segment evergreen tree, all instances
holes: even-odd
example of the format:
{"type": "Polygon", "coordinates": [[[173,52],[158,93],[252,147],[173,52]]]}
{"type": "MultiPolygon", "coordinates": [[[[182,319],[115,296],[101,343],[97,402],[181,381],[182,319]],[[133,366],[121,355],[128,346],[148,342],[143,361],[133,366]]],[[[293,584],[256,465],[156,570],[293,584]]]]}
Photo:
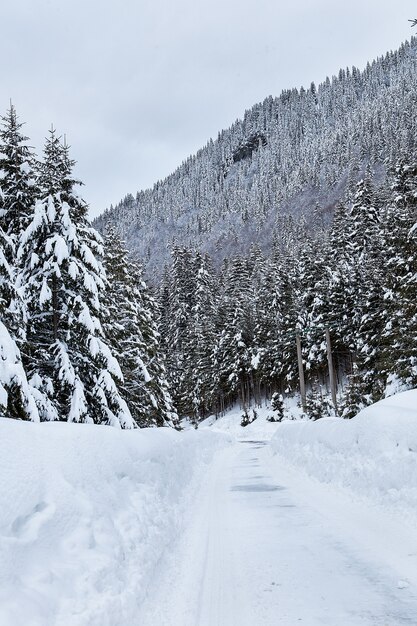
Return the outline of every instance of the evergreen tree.
{"type": "Polygon", "coordinates": [[[393,187],[393,200],[386,212],[385,221],[386,282],[384,292],[384,314],[385,326],[382,332],[382,347],[379,363],[381,374],[385,381],[391,384],[398,382],[397,387],[409,388],[417,386],[417,271],[417,165],[409,165],[401,161],[396,170],[396,175],[393,187]]]}
{"type": "MultiPolygon", "coordinates": [[[[190,346],[190,340],[192,312],[195,300],[194,264],[191,251],[187,248],[174,246],[172,253],[172,265],[167,279],[165,293],[166,297],[162,303],[162,330],[163,350],[167,358],[167,366],[169,373],[169,384],[173,392],[173,401],[179,412],[185,416],[192,416],[194,409],[192,402],[191,385],[191,372],[185,359],[186,351],[186,346],[190,346]]],[[[193,361],[189,359],[188,365],[193,361]]]]}
{"type": "Polygon", "coordinates": [[[340,409],[340,413],[343,418],[350,419],[354,417],[364,408],[370,404],[370,397],[366,395],[366,389],[363,383],[363,378],[361,373],[359,373],[357,365],[355,363],[354,365],[352,373],[347,376],[347,384],[342,397],[340,409]]]}
{"type": "Polygon", "coordinates": [[[128,407],[118,392],[117,383],[122,380],[121,370],[106,341],[99,319],[101,305],[100,294],[105,285],[105,276],[100,259],[103,251],[101,239],[87,221],[87,205],[74,191],[77,181],[72,177],[73,162],[69,157],[68,147],[61,144],[53,129],[45,145],[45,155],[40,178],[40,197],[35,205],[32,218],[22,236],[18,256],[21,266],[19,284],[26,300],[29,318],[26,349],[28,370],[35,384],[49,399],[49,404],[41,407],[41,419],[56,419],[79,422],[101,423],[130,428],[134,423],[128,407]]]}
{"type": "Polygon", "coordinates": [[[248,426],[251,422],[251,420],[247,409],[245,406],[244,411],[241,417],[241,426],[244,427],[248,426]]]}
{"type": "Polygon", "coordinates": [[[225,274],[224,290],[219,305],[219,316],[217,321],[221,326],[218,331],[214,354],[215,382],[225,399],[238,396],[242,405],[246,404],[250,399],[253,388],[253,370],[252,366],[254,323],[254,302],[250,278],[250,272],[247,260],[238,258],[232,260],[225,274]]]}
{"type": "Polygon", "coordinates": [[[7,114],[1,118],[0,139],[0,170],[1,174],[0,185],[2,192],[0,198],[0,206],[3,229],[11,240],[12,245],[8,247],[7,259],[12,265],[14,261],[14,249],[18,244],[21,233],[27,226],[31,217],[35,200],[38,192],[36,182],[36,175],[34,171],[35,159],[31,150],[27,145],[28,138],[21,133],[22,124],[18,120],[15,107],[11,104],[7,114]]]}
{"type": "Polygon", "coordinates": [[[271,402],[271,407],[275,414],[274,421],[282,422],[284,415],[284,400],[282,394],[275,392],[272,397],[271,402]]]}
{"type": "Polygon", "coordinates": [[[6,257],[11,255],[10,251],[13,247],[13,243],[0,226],[0,367],[0,416],[35,421],[39,421],[39,414],[34,399],[35,392],[28,383],[25,371],[23,367],[20,352],[13,335],[10,331],[10,326],[15,327],[16,315],[20,321],[19,312],[15,305],[17,296],[15,292],[13,274],[8,264],[6,257]]]}
{"type": "Polygon", "coordinates": [[[323,395],[318,385],[314,384],[310,391],[307,393],[306,400],[306,411],[309,418],[313,420],[321,419],[321,418],[330,414],[330,405],[326,398],[323,395]]]}
{"type": "Polygon", "coordinates": [[[213,370],[213,355],[215,342],[214,333],[215,307],[215,284],[213,271],[208,256],[196,253],[194,261],[195,281],[195,291],[194,302],[191,312],[191,327],[186,348],[186,370],[189,374],[194,418],[196,422],[205,417],[210,413],[213,407],[214,399],[213,370]]]}
{"type": "Polygon", "coordinates": [[[127,402],[135,422],[140,426],[156,425],[161,426],[176,424],[177,419],[167,385],[165,371],[160,350],[160,341],[154,318],[156,304],[148,294],[146,286],[142,279],[140,265],[129,260],[127,251],[113,228],[108,228],[105,239],[105,265],[107,277],[107,287],[105,299],[103,326],[113,352],[117,358],[123,374],[123,382],[119,386],[119,390],[127,402]]]}

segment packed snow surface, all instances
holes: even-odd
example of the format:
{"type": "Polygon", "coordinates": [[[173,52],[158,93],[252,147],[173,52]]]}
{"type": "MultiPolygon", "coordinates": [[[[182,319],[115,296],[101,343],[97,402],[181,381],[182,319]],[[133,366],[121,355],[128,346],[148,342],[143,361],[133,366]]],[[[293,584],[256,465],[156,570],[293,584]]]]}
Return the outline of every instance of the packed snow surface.
{"type": "Polygon", "coordinates": [[[161,556],[175,540],[183,525],[189,502],[201,480],[201,474],[217,450],[227,443],[228,437],[213,433],[189,431],[181,434],[169,429],[152,429],[129,431],[84,424],[49,423],[37,424],[0,419],[0,626],[132,626],[137,623],[137,610],[147,593],[149,582],[161,556]]]}

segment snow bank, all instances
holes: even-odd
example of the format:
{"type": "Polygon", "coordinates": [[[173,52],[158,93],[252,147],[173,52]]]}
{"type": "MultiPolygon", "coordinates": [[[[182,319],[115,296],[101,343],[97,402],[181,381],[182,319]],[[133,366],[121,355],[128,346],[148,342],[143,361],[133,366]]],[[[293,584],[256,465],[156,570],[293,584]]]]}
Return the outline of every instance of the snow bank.
{"type": "Polygon", "coordinates": [[[293,464],[301,467],[310,475],[322,482],[331,483],[344,487],[397,511],[417,522],[417,390],[411,390],[383,400],[363,410],[352,421],[335,418],[326,418],[313,422],[282,422],[271,441],[273,451],[293,464]]]}
{"type": "Polygon", "coordinates": [[[219,448],[225,445],[227,438],[217,433],[197,432],[178,433],[169,429],[123,431],[101,426],[52,423],[37,424],[0,419],[0,625],[5,626],[113,626],[136,623],[137,608],[147,594],[147,586],[162,554],[181,531],[187,504],[195,491],[204,468],[219,448]]]}
{"type": "MultiPolygon", "coordinates": [[[[239,440],[249,440],[256,439],[269,440],[275,433],[280,424],[276,422],[269,422],[267,418],[275,415],[268,401],[264,406],[255,408],[258,418],[244,428],[241,425],[243,409],[236,407],[227,412],[225,415],[217,419],[213,415],[200,423],[199,429],[209,427],[213,430],[225,433],[239,440]]],[[[301,408],[297,405],[298,400],[296,396],[285,398],[285,414],[288,419],[300,419],[302,415],[301,408]]],[[[253,406],[248,411],[251,420],[253,416],[253,406]]]]}
{"type": "MultiPolygon", "coordinates": [[[[274,413],[270,409],[263,407],[256,410],[258,417],[255,421],[245,427],[241,427],[242,415],[243,411],[238,408],[232,409],[224,416],[217,419],[212,416],[203,421],[199,426],[199,430],[210,428],[210,430],[225,433],[238,440],[243,440],[260,439],[269,440],[276,431],[277,423],[268,422],[266,418],[274,413]]],[[[249,415],[252,419],[252,410],[249,410],[249,415]]]]}

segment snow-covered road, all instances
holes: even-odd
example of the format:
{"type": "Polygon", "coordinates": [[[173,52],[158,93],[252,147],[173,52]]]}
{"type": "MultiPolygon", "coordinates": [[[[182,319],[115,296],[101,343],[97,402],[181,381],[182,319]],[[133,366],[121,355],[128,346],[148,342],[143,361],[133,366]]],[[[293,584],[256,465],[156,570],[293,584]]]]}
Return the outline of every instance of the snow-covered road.
{"type": "Polygon", "coordinates": [[[272,454],[268,441],[240,441],[218,454],[194,503],[184,535],[157,567],[155,582],[150,585],[152,591],[141,608],[137,623],[143,626],[295,626],[302,623],[308,626],[384,626],[417,625],[417,532],[375,507],[355,499],[334,487],[318,483],[272,454]]]}

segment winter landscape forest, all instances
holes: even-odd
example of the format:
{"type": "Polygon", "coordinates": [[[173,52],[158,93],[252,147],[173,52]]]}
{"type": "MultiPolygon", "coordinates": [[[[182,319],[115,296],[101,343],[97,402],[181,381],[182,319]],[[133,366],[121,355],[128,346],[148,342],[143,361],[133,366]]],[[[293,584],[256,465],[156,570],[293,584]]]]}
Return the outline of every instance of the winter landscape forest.
{"type": "Polygon", "coordinates": [[[91,219],[73,156],[78,150],[52,125],[39,153],[30,144],[30,120],[23,120],[12,99],[0,120],[0,626],[296,626],[417,626],[417,74],[417,37],[413,37],[362,68],[347,67],[315,86],[288,89],[257,104],[152,188],[130,194],[91,219]]]}

